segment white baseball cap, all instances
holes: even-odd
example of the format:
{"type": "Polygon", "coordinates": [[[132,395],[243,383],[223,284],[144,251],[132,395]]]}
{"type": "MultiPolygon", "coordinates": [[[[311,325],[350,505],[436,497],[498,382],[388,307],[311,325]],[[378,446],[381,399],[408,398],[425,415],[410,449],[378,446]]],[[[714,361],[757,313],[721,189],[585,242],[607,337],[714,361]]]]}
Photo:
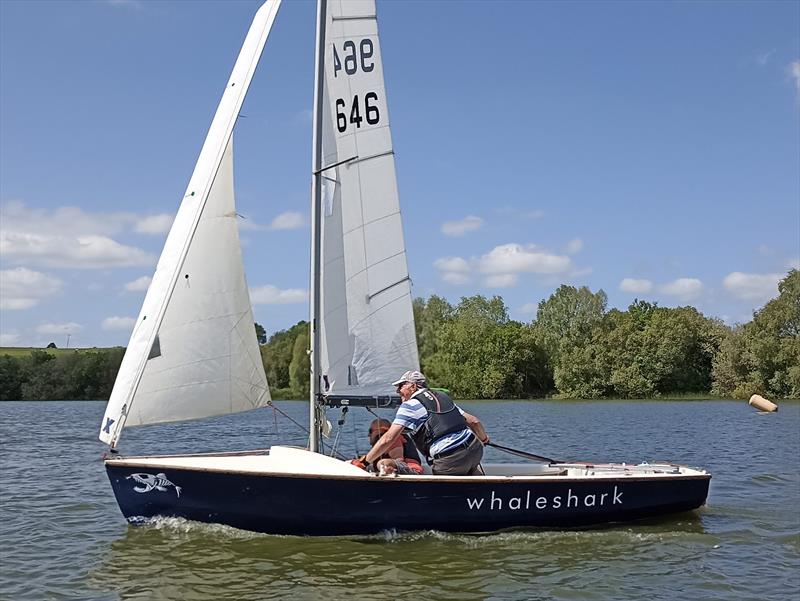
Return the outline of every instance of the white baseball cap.
{"type": "Polygon", "coordinates": [[[421,383],[426,383],[427,381],[426,377],[419,371],[415,370],[409,370],[404,373],[398,380],[392,383],[392,386],[398,386],[406,382],[421,383]]]}

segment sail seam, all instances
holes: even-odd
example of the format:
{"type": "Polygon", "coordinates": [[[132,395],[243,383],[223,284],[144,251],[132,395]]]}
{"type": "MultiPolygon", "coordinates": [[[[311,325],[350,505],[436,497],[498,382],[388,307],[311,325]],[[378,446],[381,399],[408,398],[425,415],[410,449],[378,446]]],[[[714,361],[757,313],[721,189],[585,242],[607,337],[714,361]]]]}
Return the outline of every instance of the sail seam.
{"type": "MultiPolygon", "coordinates": [[[[401,255],[404,255],[404,251],[400,251],[393,255],[386,257],[374,263],[369,264],[365,268],[358,271],[354,273],[346,279],[346,283],[351,282],[355,278],[363,273],[368,271],[369,269],[377,266],[389,260],[401,255]]],[[[410,280],[410,276],[406,275],[404,279],[397,282],[400,283],[406,280],[410,280]]]]}
{"type": "Polygon", "coordinates": [[[394,149],[389,149],[389,150],[379,153],[362,157],[358,156],[352,158],[347,161],[343,161],[343,163],[354,164],[359,164],[371,160],[379,158],[386,156],[394,156],[394,149]]]}
{"type": "Polygon", "coordinates": [[[351,330],[355,330],[360,324],[372,318],[376,314],[380,311],[392,304],[401,300],[406,296],[410,296],[410,294],[404,294],[396,298],[392,299],[385,304],[377,307],[368,314],[363,318],[357,322],[351,325],[351,330]]]}
{"type": "Polygon", "coordinates": [[[400,215],[400,211],[398,210],[394,212],[368,221],[365,221],[361,224],[346,231],[343,231],[343,236],[345,236],[361,229],[363,230],[365,227],[397,215],[400,215]]]}

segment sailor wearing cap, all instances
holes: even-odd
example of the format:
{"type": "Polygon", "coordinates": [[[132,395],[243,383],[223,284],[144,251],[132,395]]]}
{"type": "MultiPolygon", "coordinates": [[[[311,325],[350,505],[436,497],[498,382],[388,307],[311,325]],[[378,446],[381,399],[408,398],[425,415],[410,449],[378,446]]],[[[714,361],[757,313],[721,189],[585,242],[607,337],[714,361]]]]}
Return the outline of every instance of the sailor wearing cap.
{"type": "Polygon", "coordinates": [[[427,457],[435,475],[478,475],[482,473],[479,465],[483,455],[483,446],[489,439],[480,421],[457,406],[447,394],[429,389],[424,375],[418,371],[407,371],[393,384],[403,401],[390,427],[374,445],[366,456],[366,462],[371,463],[383,455],[386,451],[403,432],[408,433],[421,453],[427,457]]]}

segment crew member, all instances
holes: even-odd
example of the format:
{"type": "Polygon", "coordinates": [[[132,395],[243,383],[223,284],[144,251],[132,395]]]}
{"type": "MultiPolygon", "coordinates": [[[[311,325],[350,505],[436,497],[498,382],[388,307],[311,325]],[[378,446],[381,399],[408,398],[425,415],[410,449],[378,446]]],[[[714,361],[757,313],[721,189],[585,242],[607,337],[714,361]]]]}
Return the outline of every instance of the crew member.
{"type": "MultiPolygon", "coordinates": [[[[424,472],[419,455],[414,444],[405,433],[397,437],[385,453],[374,464],[380,475],[416,475],[424,472]]],[[[368,432],[370,444],[374,446],[384,433],[390,429],[392,423],[385,419],[377,418],[371,422],[368,432]]],[[[353,461],[354,465],[364,468],[367,466],[361,458],[353,461]]]]}
{"type": "Polygon", "coordinates": [[[429,389],[424,375],[418,371],[407,371],[393,384],[403,401],[390,427],[373,446],[365,458],[367,464],[374,462],[386,452],[404,432],[408,433],[419,451],[429,459],[434,475],[478,475],[482,473],[480,464],[483,454],[483,445],[490,441],[480,421],[474,416],[460,409],[447,394],[429,389]]]}

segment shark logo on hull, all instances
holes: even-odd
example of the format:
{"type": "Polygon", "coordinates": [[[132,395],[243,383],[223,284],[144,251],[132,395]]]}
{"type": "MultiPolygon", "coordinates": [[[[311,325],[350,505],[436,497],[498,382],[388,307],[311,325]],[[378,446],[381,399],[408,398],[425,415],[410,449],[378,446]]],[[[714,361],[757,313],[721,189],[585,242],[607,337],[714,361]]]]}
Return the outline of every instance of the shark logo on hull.
{"type": "Polygon", "coordinates": [[[167,492],[169,486],[174,488],[178,499],[182,489],[167,479],[165,473],[159,473],[155,475],[144,473],[133,473],[125,479],[133,479],[138,485],[133,487],[133,490],[138,493],[146,493],[155,490],[162,492],[167,492]]]}

